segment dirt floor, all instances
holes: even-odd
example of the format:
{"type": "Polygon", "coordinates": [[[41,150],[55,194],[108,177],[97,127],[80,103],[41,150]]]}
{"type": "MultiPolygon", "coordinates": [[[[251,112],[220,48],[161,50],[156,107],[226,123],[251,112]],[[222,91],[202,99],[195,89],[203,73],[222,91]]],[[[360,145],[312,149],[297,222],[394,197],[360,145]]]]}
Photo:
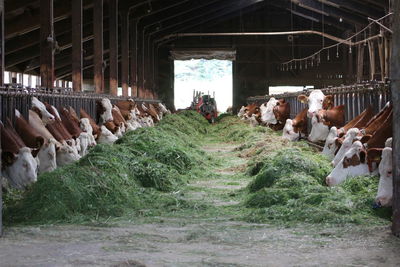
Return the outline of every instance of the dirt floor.
{"type": "MultiPolygon", "coordinates": [[[[380,227],[355,226],[332,227],[308,225],[284,228],[265,224],[253,224],[234,219],[227,211],[207,216],[192,214],[177,217],[173,216],[133,218],[114,221],[111,219],[102,225],[97,224],[31,227],[6,227],[4,238],[0,239],[0,266],[91,266],[95,265],[106,266],[400,266],[400,240],[390,234],[389,225],[380,227]]],[[[228,144],[211,144],[204,147],[206,152],[217,156],[225,161],[222,168],[215,170],[216,177],[205,177],[192,182],[185,191],[184,197],[191,200],[195,199],[221,208],[216,210],[228,209],[238,204],[238,200],[234,196],[234,192],[246,186],[249,181],[237,175],[245,169],[246,159],[234,150],[235,146],[228,144]]]]}

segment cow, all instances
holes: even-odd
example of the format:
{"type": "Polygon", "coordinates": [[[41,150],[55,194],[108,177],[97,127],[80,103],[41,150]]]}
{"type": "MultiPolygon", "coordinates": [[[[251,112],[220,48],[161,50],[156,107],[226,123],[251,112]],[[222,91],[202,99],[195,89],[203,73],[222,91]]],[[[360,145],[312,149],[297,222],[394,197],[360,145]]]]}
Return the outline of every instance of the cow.
{"type": "Polygon", "coordinates": [[[326,155],[329,159],[333,160],[336,150],[336,141],[338,134],[338,129],[335,127],[331,127],[331,129],[330,129],[327,137],[325,143],[322,153],[322,154],[326,155]]]}
{"type": "Polygon", "coordinates": [[[237,116],[242,119],[244,119],[244,118],[246,111],[246,107],[244,106],[242,106],[238,112],[237,116]]]}
{"type": "Polygon", "coordinates": [[[276,124],[277,122],[273,111],[275,106],[278,104],[278,100],[277,100],[273,97],[271,97],[267,103],[263,103],[260,107],[261,114],[261,118],[260,119],[262,123],[263,124],[268,126],[270,124],[276,124]]]}
{"type": "Polygon", "coordinates": [[[253,103],[254,104],[247,105],[245,109],[245,115],[244,115],[246,119],[252,118],[253,113],[257,119],[257,121],[260,117],[261,116],[260,109],[257,104],[253,103]]]}
{"type": "Polygon", "coordinates": [[[38,161],[34,157],[32,153],[32,149],[28,148],[16,132],[9,121],[7,119],[6,126],[0,121],[1,142],[2,158],[2,175],[8,180],[10,185],[15,188],[23,191],[28,185],[37,181],[38,167],[38,161]]]}
{"type": "Polygon", "coordinates": [[[382,159],[379,165],[379,170],[380,178],[379,182],[377,195],[375,201],[378,206],[388,207],[392,205],[393,189],[393,178],[392,171],[393,167],[392,158],[392,147],[385,147],[382,152],[382,159]]]}
{"type": "Polygon", "coordinates": [[[16,131],[21,138],[27,146],[34,150],[38,150],[37,157],[39,160],[39,164],[38,173],[40,174],[45,172],[49,172],[55,170],[57,166],[56,161],[56,141],[50,135],[46,138],[39,133],[34,127],[25,120],[18,110],[15,110],[16,124],[15,122],[16,128],[15,126],[16,131]]]}
{"type": "Polygon", "coordinates": [[[290,115],[290,104],[283,99],[281,99],[281,101],[280,99],[275,107],[274,106],[273,113],[277,122],[275,125],[271,124],[269,125],[270,127],[271,128],[276,131],[281,130],[284,128],[284,124],[289,117],[290,115]]]}
{"type": "Polygon", "coordinates": [[[118,140],[118,137],[117,137],[103,125],[99,128],[101,128],[101,133],[97,140],[99,144],[111,144],[118,140]]]}
{"type": "MultiPolygon", "coordinates": [[[[167,107],[162,103],[158,103],[158,106],[160,111],[163,117],[165,115],[171,114],[171,111],[167,109],[167,107]]],[[[231,108],[231,113],[232,111],[232,106],[231,108]]],[[[162,117],[161,118],[162,120],[162,117]]]]}
{"type": "Polygon", "coordinates": [[[112,111],[112,105],[110,100],[106,98],[103,98],[103,99],[96,101],[96,105],[97,113],[96,111],[97,117],[97,122],[102,125],[103,124],[109,121],[111,121],[113,120],[112,111]]]}
{"type": "Polygon", "coordinates": [[[300,113],[299,112],[293,120],[289,119],[286,120],[286,123],[283,129],[283,135],[282,137],[291,141],[295,141],[306,136],[308,132],[307,131],[307,116],[308,108],[304,108],[300,113]]]}
{"type": "Polygon", "coordinates": [[[46,106],[39,100],[36,97],[32,97],[31,104],[32,102],[32,106],[31,110],[35,111],[39,116],[45,125],[53,123],[55,120],[55,119],[54,115],[53,115],[47,111],[46,106]]]}
{"type": "Polygon", "coordinates": [[[366,109],[360,114],[350,121],[343,126],[342,128],[338,129],[338,137],[340,137],[344,136],[347,131],[352,128],[357,128],[361,129],[365,127],[368,122],[372,119],[373,115],[373,110],[371,105],[369,105],[367,109],[366,109]]]}
{"type": "Polygon", "coordinates": [[[308,137],[308,140],[312,142],[325,141],[329,133],[329,127],[323,123],[322,122],[318,122],[317,116],[313,116],[311,120],[311,124],[312,126],[311,131],[308,137]]]}
{"type": "Polygon", "coordinates": [[[101,129],[96,123],[92,117],[83,109],[81,107],[80,112],[81,121],[83,119],[87,119],[89,121],[90,125],[92,128],[92,133],[95,138],[96,138],[100,135],[101,131],[101,129]]]}
{"type": "Polygon", "coordinates": [[[345,125],[345,106],[343,105],[339,105],[341,106],[336,106],[328,110],[322,109],[318,110],[316,115],[318,123],[319,122],[321,122],[329,127],[333,127],[334,126],[338,128],[339,128],[345,125]]]}
{"type": "Polygon", "coordinates": [[[298,101],[302,102],[304,104],[308,104],[308,108],[307,117],[311,118],[318,113],[317,112],[321,109],[323,109],[327,110],[333,107],[333,96],[331,95],[325,96],[323,92],[320,90],[313,90],[308,97],[305,95],[299,95],[298,97],[298,101]]]}
{"type": "Polygon", "coordinates": [[[79,122],[80,127],[82,131],[83,132],[88,134],[89,142],[89,147],[92,147],[96,145],[97,144],[95,138],[95,137],[93,134],[93,129],[89,119],[87,118],[81,118],[79,122]]]}
{"type": "Polygon", "coordinates": [[[354,141],[357,140],[360,130],[357,128],[352,128],[348,130],[345,136],[344,140],[342,144],[339,144],[339,139],[336,139],[336,147],[340,147],[335,156],[332,162],[332,165],[335,166],[339,163],[349,149],[351,148],[354,141]]]}
{"type": "Polygon", "coordinates": [[[344,156],[334,168],[330,174],[326,178],[326,184],[329,186],[333,186],[341,183],[351,176],[358,176],[368,174],[370,173],[367,163],[366,156],[366,151],[363,145],[360,141],[355,141],[351,146],[351,148],[346,152],[344,156]]]}

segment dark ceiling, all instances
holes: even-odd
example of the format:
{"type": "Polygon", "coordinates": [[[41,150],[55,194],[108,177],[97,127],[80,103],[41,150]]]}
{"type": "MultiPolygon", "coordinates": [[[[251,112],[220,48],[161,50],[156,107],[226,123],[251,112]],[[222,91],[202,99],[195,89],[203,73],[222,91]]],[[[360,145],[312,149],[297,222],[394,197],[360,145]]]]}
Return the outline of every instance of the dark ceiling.
{"type": "MultiPolygon", "coordinates": [[[[130,10],[130,20],[138,22],[136,38],[137,36],[139,43],[143,37],[153,44],[163,37],[171,33],[192,32],[207,29],[212,33],[213,25],[234,18],[252,10],[265,9],[266,6],[284,11],[287,15],[285,19],[291,20],[291,15],[312,21],[317,24],[323,24],[329,29],[354,32],[368,23],[368,18],[376,19],[385,15],[389,8],[389,0],[240,0],[234,1],[228,0],[119,0],[119,6],[122,11],[130,10]]],[[[40,50],[39,46],[40,24],[40,1],[34,0],[5,0],[5,50],[6,70],[38,74],[40,67],[40,50]]],[[[55,68],[56,77],[70,78],[71,70],[71,34],[71,1],[59,0],[54,0],[54,23],[55,35],[59,45],[56,55],[55,68]]],[[[93,65],[93,7],[95,0],[83,0],[84,69],[90,71],[93,65]]],[[[104,59],[108,59],[108,1],[104,0],[104,59]]],[[[131,35],[135,29],[130,29],[131,35]]],[[[174,38],[167,41],[173,42],[174,38]]]]}

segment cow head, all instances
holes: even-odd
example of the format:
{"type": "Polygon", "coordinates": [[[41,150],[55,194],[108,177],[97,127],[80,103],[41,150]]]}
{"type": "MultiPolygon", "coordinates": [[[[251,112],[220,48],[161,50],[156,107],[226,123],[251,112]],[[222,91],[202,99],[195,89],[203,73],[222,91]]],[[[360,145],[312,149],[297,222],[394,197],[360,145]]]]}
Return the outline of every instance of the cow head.
{"type": "Polygon", "coordinates": [[[341,145],[332,162],[332,166],[336,166],[344,156],[347,151],[351,148],[353,143],[360,131],[358,128],[352,128],[350,129],[349,129],[345,136],[344,140],[341,145]]]}
{"type": "Polygon", "coordinates": [[[344,156],[331,172],[326,178],[326,182],[328,186],[333,186],[339,184],[345,180],[349,177],[354,176],[358,176],[362,175],[369,174],[369,171],[366,159],[366,152],[361,142],[357,141],[352,144],[350,149],[346,152],[344,156]]]}
{"type": "Polygon", "coordinates": [[[290,113],[290,104],[283,99],[282,99],[278,101],[276,105],[273,109],[273,114],[275,117],[278,123],[282,123],[286,121],[289,117],[290,113]]]}
{"type": "Polygon", "coordinates": [[[39,169],[39,173],[49,172],[54,170],[57,168],[56,155],[56,149],[57,141],[54,139],[50,139],[49,141],[42,146],[38,154],[38,157],[40,161],[39,169]]]}
{"type": "Polygon", "coordinates": [[[263,104],[260,106],[261,114],[261,121],[265,124],[276,124],[277,122],[276,118],[273,111],[274,111],[275,106],[278,104],[278,100],[273,97],[271,97],[268,102],[263,104]]]}
{"type": "Polygon", "coordinates": [[[254,113],[258,118],[260,115],[260,109],[257,104],[251,104],[247,106],[246,105],[245,111],[245,115],[246,119],[250,119],[254,113]]]}
{"type": "Polygon", "coordinates": [[[82,131],[88,133],[93,134],[93,129],[90,123],[90,120],[87,118],[81,118],[80,121],[80,127],[82,131]]]}
{"type": "Polygon", "coordinates": [[[36,112],[42,120],[45,125],[53,123],[55,120],[55,116],[53,115],[48,111],[47,110],[45,104],[40,101],[35,97],[32,97],[32,110],[36,112]]]}
{"type": "Polygon", "coordinates": [[[97,111],[100,123],[105,123],[113,120],[112,111],[112,106],[111,101],[107,98],[103,98],[102,100],[97,102],[97,111]]]}
{"type": "Polygon", "coordinates": [[[292,141],[295,141],[299,139],[300,138],[300,134],[298,131],[297,134],[294,130],[293,125],[293,120],[289,119],[287,119],[285,125],[283,129],[283,133],[282,138],[285,139],[292,141]]]}
{"type": "Polygon", "coordinates": [[[337,148],[335,140],[337,139],[338,131],[336,127],[332,127],[329,132],[327,137],[325,143],[322,153],[323,154],[327,156],[331,159],[333,159],[337,148]]]}
{"type": "Polygon", "coordinates": [[[28,185],[37,181],[38,165],[38,161],[33,157],[31,148],[24,147],[20,148],[18,154],[15,154],[8,152],[3,153],[3,158],[6,162],[11,163],[6,167],[2,173],[8,180],[11,186],[15,188],[20,190],[24,190],[28,185]]]}
{"type": "Polygon", "coordinates": [[[313,116],[311,120],[312,128],[310,133],[308,137],[308,140],[312,142],[323,141],[325,141],[329,133],[329,127],[320,122],[318,122],[316,116],[313,116]]]}
{"type": "Polygon", "coordinates": [[[240,119],[241,118],[245,115],[246,111],[246,107],[244,106],[242,106],[239,111],[237,115],[240,119]]]}
{"type": "Polygon", "coordinates": [[[379,170],[380,178],[379,182],[377,195],[375,200],[378,205],[381,206],[387,207],[392,205],[393,189],[393,180],[392,171],[393,167],[392,162],[392,147],[385,147],[382,152],[382,159],[379,165],[379,170]]]}
{"type": "Polygon", "coordinates": [[[61,167],[72,163],[79,160],[81,158],[77,151],[77,149],[75,149],[71,146],[65,143],[56,149],[56,158],[57,166],[59,166],[61,167]]]}
{"type": "Polygon", "coordinates": [[[321,90],[313,90],[308,97],[305,95],[299,95],[297,100],[305,104],[308,104],[308,111],[307,115],[310,119],[311,118],[321,109],[328,109],[332,107],[333,107],[333,97],[332,95],[326,96],[324,94],[321,90]]]}
{"type": "Polygon", "coordinates": [[[102,127],[101,125],[101,133],[99,137],[98,138],[98,143],[101,144],[111,144],[118,140],[118,138],[110,131],[103,125],[102,127]]]}

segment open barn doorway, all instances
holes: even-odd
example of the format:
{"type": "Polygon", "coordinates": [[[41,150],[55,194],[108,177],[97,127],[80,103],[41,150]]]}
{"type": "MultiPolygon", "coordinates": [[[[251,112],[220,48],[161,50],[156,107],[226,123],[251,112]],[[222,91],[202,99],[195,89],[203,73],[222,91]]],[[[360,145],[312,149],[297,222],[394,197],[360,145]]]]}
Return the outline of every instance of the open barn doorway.
{"type": "Polygon", "coordinates": [[[193,99],[194,92],[201,92],[205,94],[215,95],[217,106],[219,112],[225,112],[227,108],[232,106],[233,98],[232,60],[221,60],[213,59],[209,60],[205,59],[192,59],[190,60],[175,60],[174,63],[175,76],[174,89],[174,102],[176,109],[183,109],[189,107],[193,99]]]}

